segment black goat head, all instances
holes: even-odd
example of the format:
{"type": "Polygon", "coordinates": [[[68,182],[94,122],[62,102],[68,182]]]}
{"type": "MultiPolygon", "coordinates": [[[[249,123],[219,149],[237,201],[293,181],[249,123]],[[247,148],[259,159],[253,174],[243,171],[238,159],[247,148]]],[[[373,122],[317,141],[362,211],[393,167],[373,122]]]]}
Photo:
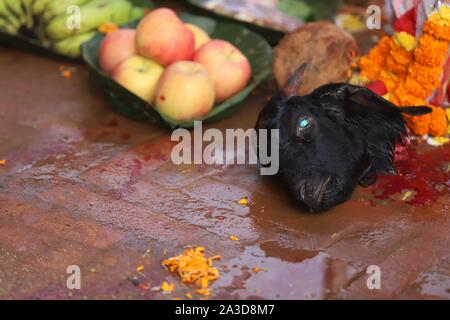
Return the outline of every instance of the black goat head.
{"type": "MultiPolygon", "coordinates": [[[[384,173],[394,174],[393,161],[395,144],[402,141],[403,136],[407,134],[402,114],[419,115],[430,113],[431,109],[427,107],[398,107],[366,88],[343,83],[323,85],[304,97],[297,94],[306,67],[304,63],[290,78],[282,89],[274,95],[261,112],[255,129],[279,129],[279,176],[296,199],[311,212],[324,211],[349,199],[357,184],[368,185],[376,180],[377,174],[384,173]]],[[[270,140],[267,144],[270,153],[270,140]]]]}

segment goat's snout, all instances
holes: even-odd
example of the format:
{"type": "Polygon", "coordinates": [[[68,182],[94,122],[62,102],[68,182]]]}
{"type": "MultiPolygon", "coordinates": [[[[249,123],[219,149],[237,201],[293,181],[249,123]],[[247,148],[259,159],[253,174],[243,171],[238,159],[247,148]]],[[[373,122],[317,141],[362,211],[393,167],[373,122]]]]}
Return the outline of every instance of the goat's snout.
{"type": "Polygon", "coordinates": [[[321,211],[321,207],[324,201],[324,198],[331,180],[330,176],[325,178],[317,178],[305,180],[298,184],[296,192],[296,196],[299,201],[305,205],[305,207],[309,209],[309,211],[314,212],[321,211]]]}

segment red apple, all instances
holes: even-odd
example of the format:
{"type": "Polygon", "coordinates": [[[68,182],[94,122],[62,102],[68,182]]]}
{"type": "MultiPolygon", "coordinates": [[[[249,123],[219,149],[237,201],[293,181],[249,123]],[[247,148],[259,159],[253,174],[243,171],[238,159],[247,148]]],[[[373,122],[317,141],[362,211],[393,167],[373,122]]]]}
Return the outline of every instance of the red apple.
{"type": "Polygon", "coordinates": [[[150,12],[144,17],[139,24],[136,31],[136,41],[137,51],[142,55],[155,61],[164,66],[166,66],[174,62],[182,60],[192,60],[195,52],[195,39],[193,34],[177,16],[173,10],[166,8],[160,8],[150,12]]]}
{"type": "Polygon", "coordinates": [[[209,41],[210,41],[210,38],[208,34],[202,29],[196,25],[188,23],[184,24],[193,32],[195,40],[195,48],[196,50],[202,46],[204,44],[209,41]]]}
{"type": "Polygon", "coordinates": [[[164,70],[162,66],[151,60],[137,55],[133,55],[121,62],[113,72],[112,77],[114,80],[144,100],[150,103],[153,101],[156,87],[159,80],[164,70]]]}
{"type": "Polygon", "coordinates": [[[215,100],[217,103],[222,102],[245,88],[251,77],[252,72],[250,63],[243,53],[237,48],[229,42],[222,40],[211,40],[202,46],[195,54],[194,61],[203,64],[207,69],[214,84],[216,95],[216,99],[215,100]]]}
{"type": "Polygon", "coordinates": [[[111,74],[115,67],[124,60],[136,52],[135,47],[135,30],[131,29],[121,29],[108,34],[102,41],[99,52],[99,61],[101,69],[107,74],[111,74]]]}
{"type": "Polygon", "coordinates": [[[184,121],[198,118],[208,113],[214,105],[214,87],[207,71],[203,65],[190,61],[180,61],[169,66],[164,72],[160,80],[156,90],[155,103],[156,109],[168,118],[179,121],[184,121]]]}

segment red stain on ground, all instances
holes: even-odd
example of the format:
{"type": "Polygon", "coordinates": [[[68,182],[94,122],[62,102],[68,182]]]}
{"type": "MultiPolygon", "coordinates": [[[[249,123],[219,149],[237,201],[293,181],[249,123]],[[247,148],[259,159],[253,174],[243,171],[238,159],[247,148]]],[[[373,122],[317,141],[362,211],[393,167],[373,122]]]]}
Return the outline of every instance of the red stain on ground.
{"type": "Polygon", "coordinates": [[[112,120],[106,123],[104,123],[105,126],[114,127],[118,127],[119,125],[118,121],[116,119],[112,119],[112,120]]]}
{"type": "Polygon", "coordinates": [[[142,168],[142,162],[140,160],[136,159],[134,159],[134,164],[131,171],[131,178],[132,178],[136,177],[140,175],[140,172],[142,168]]]}
{"type": "Polygon", "coordinates": [[[380,176],[378,181],[374,187],[374,191],[383,190],[381,194],[377,195],[377,198],[386,199],[394,194],[403,192],[406,190],[413,190],[417,192],[416,196],[410,200],[405,202],[412,205],[421,205],[430,203],[435,200],[440,196],[446,194],[450,191],[450,172],[449,168],[450,154],[450,147],[442,146],[420,154],[411,149],[406,150],[408,156],[403,156],[397,161],[395,165],[398,175],[394,176],[380,176]]]}

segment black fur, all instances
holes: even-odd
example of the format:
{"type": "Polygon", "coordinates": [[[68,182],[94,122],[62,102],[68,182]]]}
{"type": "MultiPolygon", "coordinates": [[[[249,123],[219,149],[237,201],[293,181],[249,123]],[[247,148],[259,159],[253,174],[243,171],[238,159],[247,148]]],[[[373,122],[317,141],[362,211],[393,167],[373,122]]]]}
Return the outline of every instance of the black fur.
{"type": "Polygon", "coordinates": [[[279,92],[275,94],[261,112],[256,127],[258,129],[279,129],[280,135],[279,155],[280,159],[280,169],[278,175],[296,199],[311,212],[324,211],[349,199],[357,184],[366,185],[374,183],[378,173],[395,174],[393,163],[394,147],[406,134],[406,127],[401,113],[416,115],[430,113],[431,109],[427,107],[409,107],[399,108],[366,88],[343,83],[325,85],[304,96],[296,96],[306,65],[302,65],[279,92]],[[299,127],[299,119],[308,119],[310,125],[305,129],[299,127]]]}

